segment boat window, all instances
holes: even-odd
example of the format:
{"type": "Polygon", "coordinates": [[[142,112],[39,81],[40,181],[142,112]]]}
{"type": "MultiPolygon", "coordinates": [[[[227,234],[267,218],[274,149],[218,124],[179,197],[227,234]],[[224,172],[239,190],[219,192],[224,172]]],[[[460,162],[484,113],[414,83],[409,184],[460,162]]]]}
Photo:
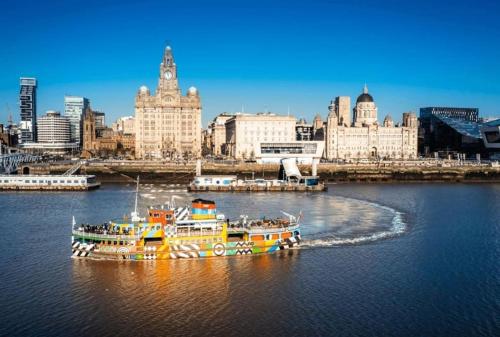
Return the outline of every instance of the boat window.
{"type": "Polygon", "coordinates": [[[29,183],[29,180],[25,180],[25,183],[29,183]]]}
{"type": "Polygon", "coordinates": [[[32,183],[36,183],[37,181],[36,180],[32,180],[32,183]]]}

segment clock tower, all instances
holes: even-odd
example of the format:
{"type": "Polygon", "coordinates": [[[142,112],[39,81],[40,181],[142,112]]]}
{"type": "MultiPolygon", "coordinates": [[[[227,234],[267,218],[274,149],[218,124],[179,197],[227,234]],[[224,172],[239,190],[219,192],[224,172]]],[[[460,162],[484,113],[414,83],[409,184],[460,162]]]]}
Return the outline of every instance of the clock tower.
{"type": "Polygon", "coordinates": [[[163,57],[163,59],[160,65],[159,84],[158,83],[157,93],[161,96],[167,95],[170,96],[180,96],[181,94],[178,84],[177,73],[177,68],[173,58],[172,49],[170,46],[166,46],[163,57]]]}

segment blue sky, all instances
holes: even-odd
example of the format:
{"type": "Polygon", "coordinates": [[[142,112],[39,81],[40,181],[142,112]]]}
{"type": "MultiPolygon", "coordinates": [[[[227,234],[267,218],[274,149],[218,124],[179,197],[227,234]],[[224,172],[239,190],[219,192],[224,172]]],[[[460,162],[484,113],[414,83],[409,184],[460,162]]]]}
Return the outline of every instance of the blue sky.
{"type": "Polygon", "coordinates": [[[119,116],[133,115],[135,93],[143,83],[152,89],[157,86],[158,68],[166,42],[172,45],[183,92],[193,85],[199,89],[203,106],[203,126],[220,112],[239,111],[243,105],[246,112],[269,111],[287,113],[288,106],[293,115],[311,120],[317,112],[326,118],[328,102],[337,95],[350,95],[353,102],[366,82],[379,108],[379,120],[389,113],[398,121],[403,112],[434,105],[479,107],[481,116],[500,116],[500,42],[500,5],[495,1],[336,1],[196,1],[88,1],[75,0],[57,1],[20,1],[2,0],[0,7],[0,122],[7,120],[7,103],[15,120],[19,119],[18,94],[20,76],[35,76],[39,79],[38,100],[38,115],[49,109],[62,110],[64,94],[82,95],[89,98],[93,108],[106,111],[108,124],[119,116]]]}

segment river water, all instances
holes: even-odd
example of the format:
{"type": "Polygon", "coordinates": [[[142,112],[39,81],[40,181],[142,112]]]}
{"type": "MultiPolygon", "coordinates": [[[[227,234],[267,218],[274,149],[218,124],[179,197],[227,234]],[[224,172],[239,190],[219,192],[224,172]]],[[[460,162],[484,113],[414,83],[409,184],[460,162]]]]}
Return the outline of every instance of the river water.
{"type": "Polygon", "coordinates": [[[134,202],[134,185],[105,185],[93,192],[48,193],[36,192],[0,193],[1,252],[0,269],[0,335],[13,336],[283,336],[500,336],[500,184],[395,184],[375,185],[331,185],[327,193],[189,194],[185,192],[168,192],[168,187],[160,185],[142,185],[140,191],[139,207],[166,202],[175,193],[177,204],[183,204],[198,196],[217,200],[218,211],[233,219],[243,213],[252,216],[278,216],[282,210],[296,215],[302,210],[304,243],[301,248],[268,255],[169,261],[100,261],[71,259],[71,221],[73,214],[78,222],[99,223],[128,214],[134,202]]]}

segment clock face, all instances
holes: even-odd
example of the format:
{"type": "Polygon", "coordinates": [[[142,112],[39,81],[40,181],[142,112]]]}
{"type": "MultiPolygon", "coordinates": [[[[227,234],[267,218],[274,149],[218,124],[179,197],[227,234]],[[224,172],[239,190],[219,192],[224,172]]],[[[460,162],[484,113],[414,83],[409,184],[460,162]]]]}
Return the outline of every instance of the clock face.
{"type": "Polygon", "coordinates": [[[167,80],[171,79],[172,77],[172,73],[170,71],[166,71],[164,75],[167,80]]]}

